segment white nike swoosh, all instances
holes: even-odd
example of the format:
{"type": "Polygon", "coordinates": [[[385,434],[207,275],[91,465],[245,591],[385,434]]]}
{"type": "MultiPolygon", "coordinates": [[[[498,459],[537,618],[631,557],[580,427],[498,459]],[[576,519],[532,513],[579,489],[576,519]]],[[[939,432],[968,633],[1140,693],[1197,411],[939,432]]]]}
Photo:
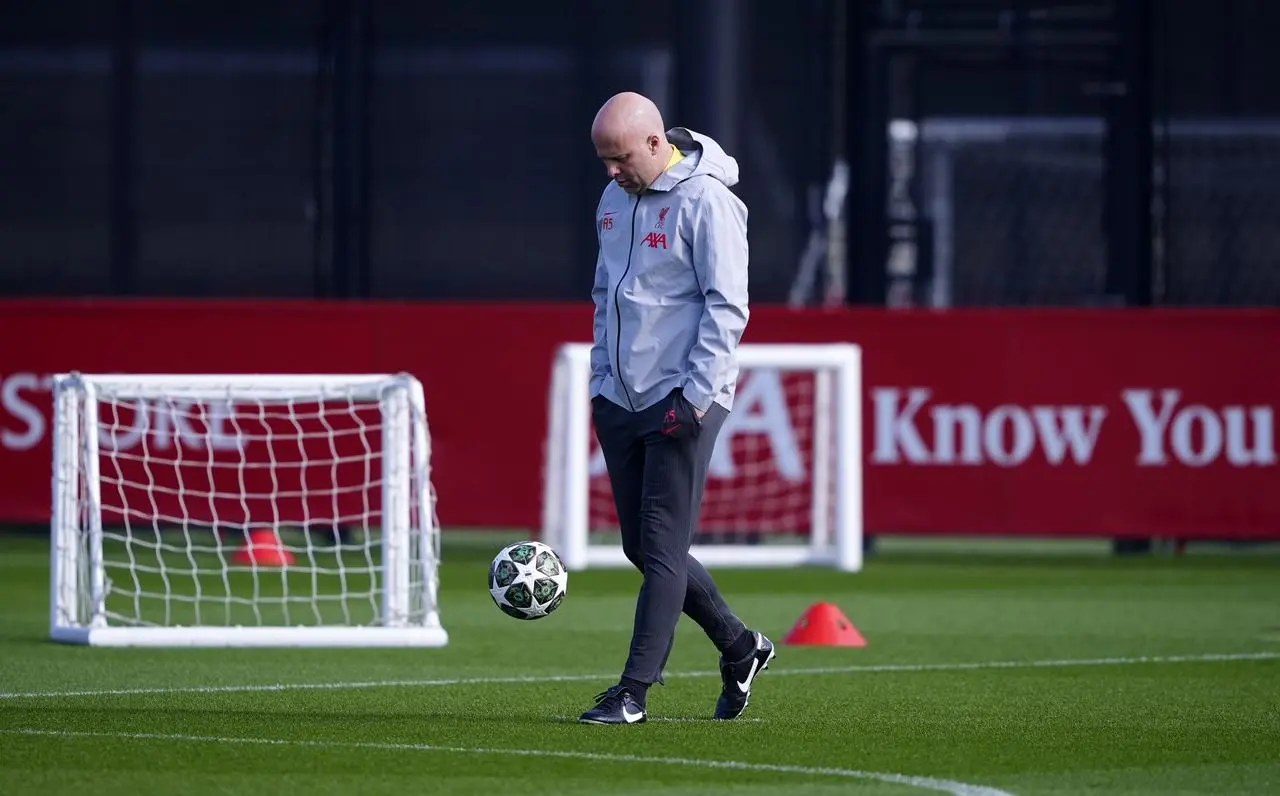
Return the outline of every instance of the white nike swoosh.
{"type": "Polygon", "coordinates": [[[625,707],[623,709],[623,716],[627,723],[634,723],[645,717],[643,711],[632,712],[625,707]]]}
{"type": "Polygon", "coordinates": [[[751,668],[747,674],[745,679],[737,683],[740,692],[744,694],[748,693],[757,668],[759,664],[759,657],[753,656],[751,668]]]}

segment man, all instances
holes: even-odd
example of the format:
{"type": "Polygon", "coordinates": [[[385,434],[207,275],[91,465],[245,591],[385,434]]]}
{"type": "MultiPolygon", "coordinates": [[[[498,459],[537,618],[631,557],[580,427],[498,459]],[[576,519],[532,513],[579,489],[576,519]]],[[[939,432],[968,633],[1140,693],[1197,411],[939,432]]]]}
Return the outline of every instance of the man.
{"type": "Polygon", "coordinates": [[[689,552],[716,437],[731,410],[738,373],[736,350],[748,319],[746,207],[729,189],[738,181],[738,165],[712,138],[678,127],[666,132],[658,107],[641,95],[623,92],[604,103],[593,123],[592,140],[611,180],[600,198],[596,219],[599,251],[592,296],[595,308],[590,388],[593,420],[610,477],[626,556],[643,573],[629,654],[618,683],[596,697],[596,705],[580,716],[583,723],[624,724],[645,722],[648,687],[661,679],[682,610],[706,632],[721,654],[722,689],[713,714],[720,719],[736,719],[746,707],[754,678],[775,657],[774,645],[760,633],[749,630],[727,606],[710,574],[689,552]]]}

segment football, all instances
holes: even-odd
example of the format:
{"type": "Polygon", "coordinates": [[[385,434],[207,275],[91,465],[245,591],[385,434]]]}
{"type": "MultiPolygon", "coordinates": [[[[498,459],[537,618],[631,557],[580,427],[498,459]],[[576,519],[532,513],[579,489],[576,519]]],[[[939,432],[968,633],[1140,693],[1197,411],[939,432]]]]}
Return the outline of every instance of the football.
{"type": "Polygon", "coordinates": [[[528,620],[543,618],[556,610],[566,596],[568,574],[560,558],[551,547],[539,541],[522,541],[505,546],[494,558],[488,571],[488,588],[493,601],[503,612],[517,619],[528,620]]]}

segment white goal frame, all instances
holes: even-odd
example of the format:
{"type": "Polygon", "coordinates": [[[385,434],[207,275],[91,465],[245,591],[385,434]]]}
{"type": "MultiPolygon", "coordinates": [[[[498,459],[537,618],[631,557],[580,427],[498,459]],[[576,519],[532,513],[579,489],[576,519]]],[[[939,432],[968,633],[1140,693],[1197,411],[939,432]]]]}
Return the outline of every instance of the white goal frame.
{"type": "Polygon", "coordinates": [[[422,384],[410,374],[265,375],[261,374],[85,374],[68,371],[52,378],[53,420],[50,637],[56,642],[95,646],[202,647],[443,647],[449,638],[440,620],[437,600],[439,533],[430,478],[430,443],[422,384]],[[126,399],[237,400],[345,400],[378,401],[381,420],[381,562],[377,572],[380,588],[377,620],[372,625],[198,625],[111,624],[106,613],[107,590],[99,455],[99,397],[102,392],[126,399]],[[417,557],[409,550],[412,541],[419,542],[417,557]],[[422,609],[410,611],[415,599],[422,609]]]}
{"type": "MultiPolygon", "coordinates": [[[[740,344],[738,361],[743,370],[754,368],[815,372],[813,447],[813,487],[809,544],[693,544],[690,553],[708,568],[770,568],[808,565],[831,566],[846,572],[859,572],[863,564],[862,378],[860,346],[848,343],[790,344],[740,344]]],[[[591,544],[589,540],[590,378],[590,343],[569,343],[559,346],[552,367],[543,499],[542,538],[559,552],[569,570],[631,566],[619,543],[591,544]]]]}

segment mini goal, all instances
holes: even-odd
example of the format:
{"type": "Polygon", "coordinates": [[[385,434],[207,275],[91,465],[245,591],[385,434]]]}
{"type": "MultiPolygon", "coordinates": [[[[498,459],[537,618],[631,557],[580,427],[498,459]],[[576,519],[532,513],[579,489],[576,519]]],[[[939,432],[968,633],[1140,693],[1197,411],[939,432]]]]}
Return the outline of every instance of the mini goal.
{"type": "MultiPolygon", "coordinates": [[[[862,568],[861,348],[849,343],[799,344],[760,344],[739,346],[741,375],[732,411],[717,440],[692,553],[708,567],[776,567],[819,564],[853,572],[862,568]]],[[[553,362],[543,488],[542,537],[559,551],[569,569],[630,566],[621,549],[612,492],[591,424],[588,388],[590,376],[590,344],[574,343],[560,346],[553,362]]]]}
{"type": "Polygon", "coordinates": [[[430,472],[431,451],[422,384],[408,374],[338,375],[101,375],[66,373],[55,376],[51,543],[51,638],[64,643],[115,646],[444,646],[448,640],[437,606],[439,538],[430,472]]]}

